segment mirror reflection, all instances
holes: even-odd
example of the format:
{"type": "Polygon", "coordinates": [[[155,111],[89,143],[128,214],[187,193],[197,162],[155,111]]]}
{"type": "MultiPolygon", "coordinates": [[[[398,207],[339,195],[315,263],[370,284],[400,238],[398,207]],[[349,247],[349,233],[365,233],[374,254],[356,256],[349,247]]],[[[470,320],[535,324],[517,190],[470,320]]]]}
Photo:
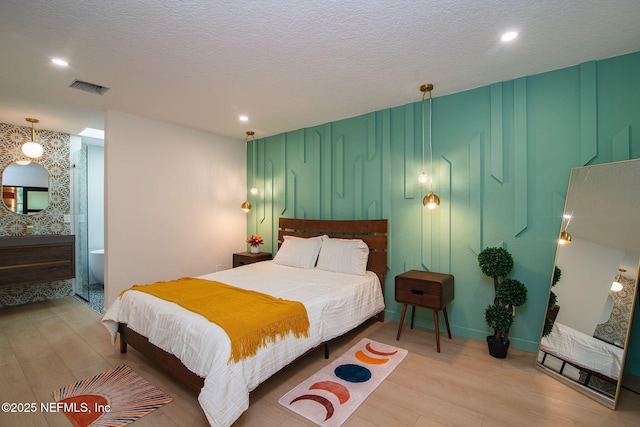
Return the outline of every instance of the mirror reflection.
{"type": "Polygon", "coordinates": [[[46,169],[42,165],[32,162],[26,164],[22,164],[15,162],[6,167],[2,175],[2,199],[5,206],[13,212],[20,214],[33,214],[39,212],[47,207],[49,203],[49,175],[46,169]]]}
{"type": "Polygon", "coordinates": [[[538,368],[611,408],[615,409],[622,379],[626,349],[637,289],[638,263],[640,256],[639,222],[640,212],[640,160],[627,161],[572,169],[562,227],[571,237],[570,243],[558,245],[554,278],[536,365],[538,368]]]}

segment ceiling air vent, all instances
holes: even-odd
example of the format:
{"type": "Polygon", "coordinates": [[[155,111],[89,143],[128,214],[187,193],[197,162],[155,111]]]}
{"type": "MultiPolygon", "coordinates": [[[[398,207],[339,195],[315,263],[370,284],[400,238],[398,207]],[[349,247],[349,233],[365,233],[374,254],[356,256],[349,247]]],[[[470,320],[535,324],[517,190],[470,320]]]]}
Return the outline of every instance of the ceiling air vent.
{"type": "Polygon", "coordinates": [[[102,95],[109,90],[109,88],[99,85],[75,79],[69,87],[84,91],[90,93],[95,94],[102,95]]]}

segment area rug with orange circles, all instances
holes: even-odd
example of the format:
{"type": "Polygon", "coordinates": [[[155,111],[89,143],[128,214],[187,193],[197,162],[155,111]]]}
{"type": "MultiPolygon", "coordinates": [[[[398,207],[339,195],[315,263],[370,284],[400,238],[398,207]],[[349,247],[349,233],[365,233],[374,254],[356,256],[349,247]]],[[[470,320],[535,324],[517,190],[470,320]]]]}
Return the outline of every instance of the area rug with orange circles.
{"type": "Polygon", "coordinates": [[[364,338],[334,361],[317,372],[280,398],[278,402],[282,405],[322,427],[337,427],[342,425],[348,418],[369,395],[394,370],[407,354],[407,350],[364,338]]]}
{"type": "Polygon", "coordinates": [[[52,392],[58,411],[64,413],[75,427],[121,427],[133,422],[151,412],[172,401],[172,398],[151,384],[126,365],[121,366],[59,389],[52,392]]]}

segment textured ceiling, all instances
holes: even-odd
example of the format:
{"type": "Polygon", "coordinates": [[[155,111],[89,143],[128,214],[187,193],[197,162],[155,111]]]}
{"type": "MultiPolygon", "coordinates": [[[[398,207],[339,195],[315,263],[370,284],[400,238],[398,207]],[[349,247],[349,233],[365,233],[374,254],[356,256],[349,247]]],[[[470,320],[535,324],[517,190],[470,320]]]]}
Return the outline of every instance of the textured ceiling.
{"type": "Polygon", "coordinates": [[[254,130],[258,138],[421,100],[420,84],[434,83],[434,97],[519,77],[640,50],[640,0],[508,0],[449,0],[445,1],[387,0],[322,0],[299,2],[252,0],[248,1],[122,0],[2,0],[0,7],[0,122],[29,125],[23,119],[29,116],[39,118],[41,128],[77,134],[86,126],[104,128],[103,110],[112,109],[153,118],[244,140],[245,130],[254,130]],[[67,88],[75,78],[111,88],[101,97],[67,88]],[[499,35],[515,28],[521,36],[509,45],[500,44],[499,35]],[[67,59],[71,66],[63,70],[48,62],[54,55],[67,59]],[[238,121],[240,112],[251,117],[247,124],[238,121]]]}

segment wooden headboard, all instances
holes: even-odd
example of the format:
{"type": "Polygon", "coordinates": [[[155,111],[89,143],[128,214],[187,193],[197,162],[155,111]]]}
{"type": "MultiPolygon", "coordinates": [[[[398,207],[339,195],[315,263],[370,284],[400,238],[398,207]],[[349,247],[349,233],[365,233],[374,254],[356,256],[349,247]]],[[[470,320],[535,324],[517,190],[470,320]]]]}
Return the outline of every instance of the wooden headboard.
{"type": "Polygon", "coordinates": [[[282,244],[284,236],[311,237],[325,235],[335,238],[350,239],[361,239],[367,244],[370,250],[367,269],[377,274],[384,292],[384,280],[387,270],[387,251],[388,241],[387,237],[388,223],[387,219],[375,220],[320,220],[279,218],[278,247],[282,244]]]}

